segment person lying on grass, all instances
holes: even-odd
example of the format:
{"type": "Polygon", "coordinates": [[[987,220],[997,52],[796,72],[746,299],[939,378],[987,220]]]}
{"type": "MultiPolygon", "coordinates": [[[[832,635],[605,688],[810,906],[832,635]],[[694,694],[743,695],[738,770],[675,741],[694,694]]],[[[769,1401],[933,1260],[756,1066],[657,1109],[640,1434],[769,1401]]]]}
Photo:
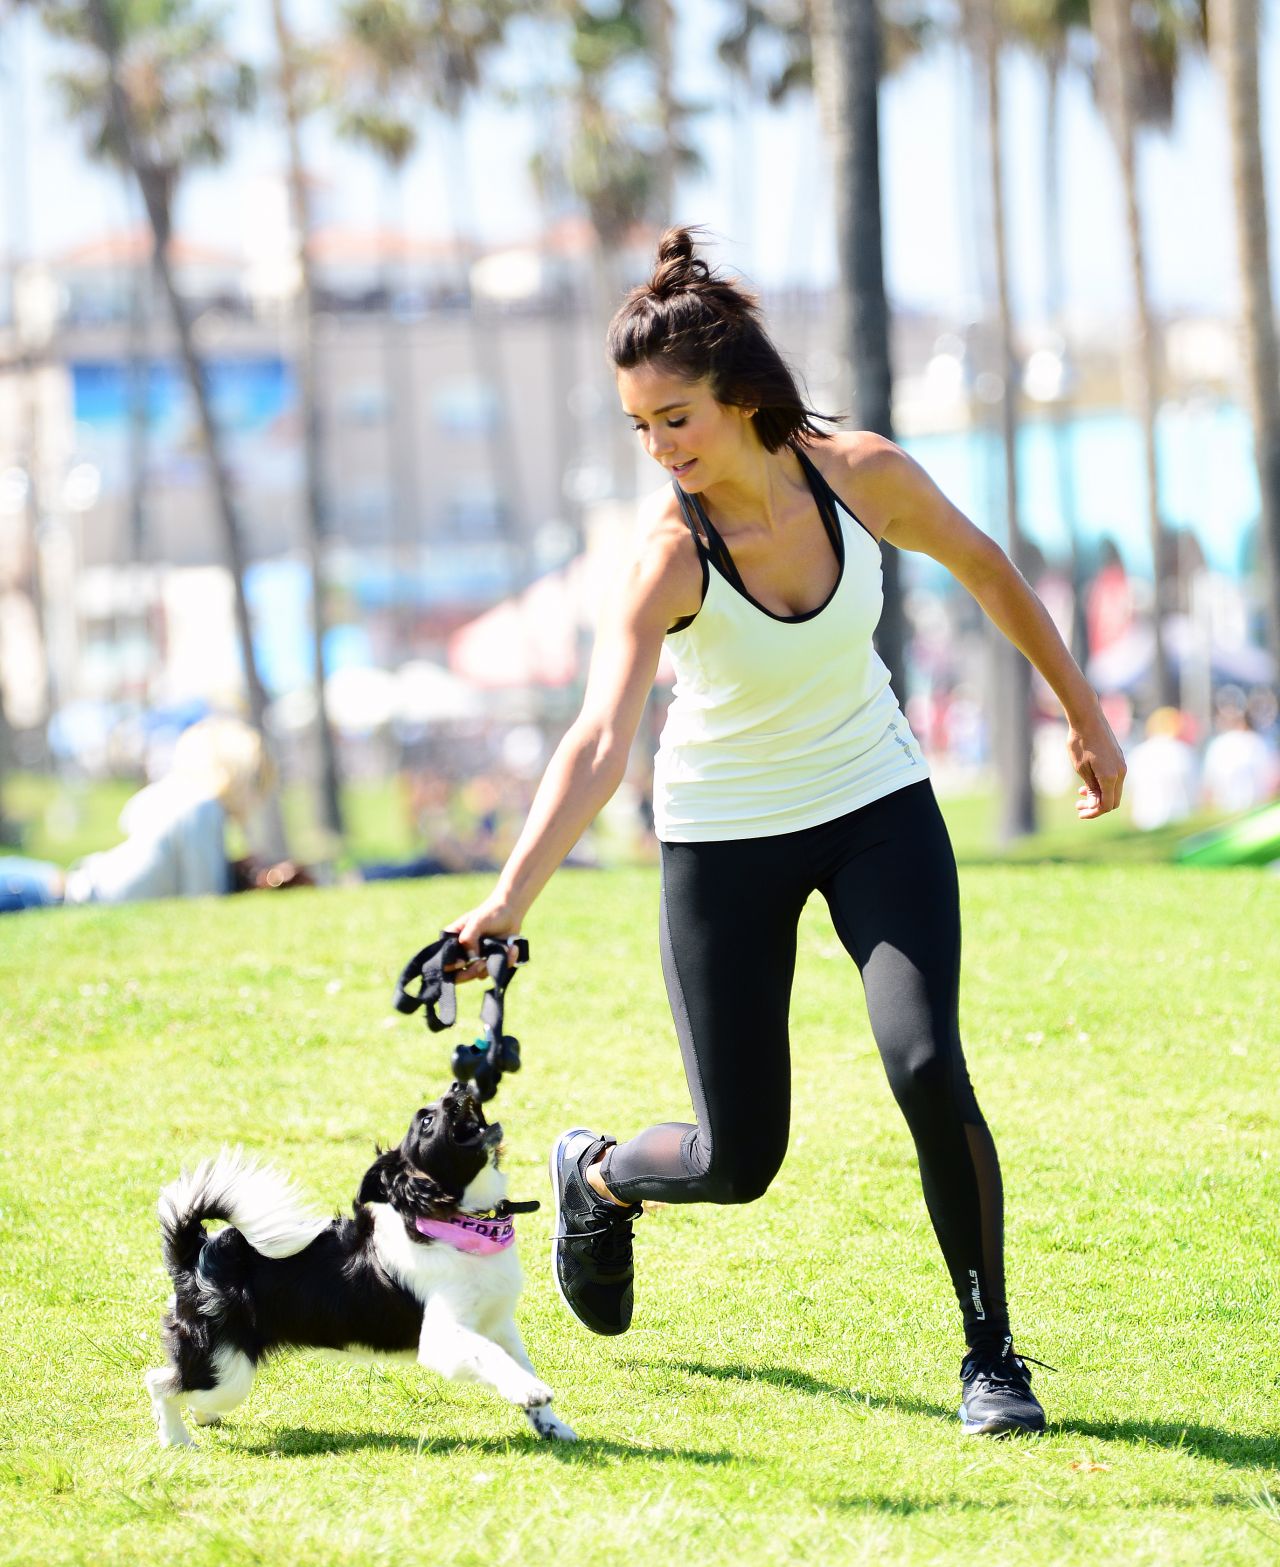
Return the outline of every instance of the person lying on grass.
{"type": "MultiPolygon", "coordinates": [[[[645,528],[615,611],[600,621],[583,708],[550,761],[522,833],[489,897],[451,924],[468,949],[483,935],[514,935],[554,870],[620,783],[664,644],[678,676],[656,759],[654,807],[662,870],[660,953],[697,1123],[655,1125],[623,1142],[581,1128],[564,1133],[552,1151],[557,1289],[582,1324],[603,1335],[625,1332],[633,1311],[632,1227],[642,1201],[744,1203],[761,1196],[781,1165],[788,1138],[790,1078],[788,1016],[799,916],[813,890],[826,897],[840,939],[861,972],[874,1036],[917,1149],[926,1203],[961,1310],[967,1351],[961,1365],[963,1430],[983,1434],[1043,1430],[1045,1416],[1014,1346],[1005,1296],[1000,1163],[966,1071],[958,1024],[960,929],[956,863],[920,750],[871,641],[882,608],[880,542],[927,554],[947,567],[1054,690],[1068,718],[1070,759],[1081,780],[1076,814],[1093,820],[1118,806],[1126,765],[1098,702],[1041,604],[1000,547],[956,509],[902,450],[870,432],[827,433],[766,333],[754,297],[698,257],[689,229],[664,234],[650,281],[628,294],[607,333],[622,408],[649,454],[672,478],[646,505],[645,528]]],[[[481,965],[466,964],[457,977],[479,978],[481,965]]]]}
{"type": "Polygon", "coordinates": [[[289,860],[267,865],[251,858],[228,860],[225,831],[232,820],[244,825],[263,804],[274,782],[274,767],[256,730],[235,717],[217,716],[200,720],[179,736],[169,773],[132,796],[121,811],[120,824],[126,836],[117,846],[85,857],[66,871],[53,863],[17,857],[0,858],[0,913],[71,903],[120,903],[163,898],[217,895],[246,890],[311,885],[311,874],[289,860]]]}

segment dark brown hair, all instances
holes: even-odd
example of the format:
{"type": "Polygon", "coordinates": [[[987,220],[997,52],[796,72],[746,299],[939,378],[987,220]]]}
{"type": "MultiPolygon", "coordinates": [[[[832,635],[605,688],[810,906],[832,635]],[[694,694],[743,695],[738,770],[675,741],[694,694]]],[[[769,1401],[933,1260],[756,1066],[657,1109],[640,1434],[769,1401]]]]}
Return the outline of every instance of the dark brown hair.
{"type": "Polygon", "coordinates": [[[718,403],[756,409],[752,424],[762,444],[772,453],[806,439],[827,439],[830,433],[815,427],[814,419],[834,423],[840,416],[823,414],[805,405],[792,372],[764,329],[758,298],[740,284],[715,271],[694,250],[695,228],[679,227],[667,229],[660,239],[655,267],[648,282],[631,290],[609,324],[606,343],[614,367],[627,370],[654,360],[686,380],[706,379],[718,403]]]}

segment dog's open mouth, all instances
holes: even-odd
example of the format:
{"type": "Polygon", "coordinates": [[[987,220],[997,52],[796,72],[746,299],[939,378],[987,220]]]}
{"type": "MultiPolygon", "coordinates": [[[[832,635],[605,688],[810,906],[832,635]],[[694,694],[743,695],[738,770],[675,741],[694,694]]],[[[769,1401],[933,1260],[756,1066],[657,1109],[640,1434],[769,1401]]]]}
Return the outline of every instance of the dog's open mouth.
{"type": "Polygon", "coordinates": [[[484,1124],[479,1116],[470,1110],[463,1110],[452,1124],[451,1131],[452,1140],[459,1146],[467,1147],[479,1144],[488,1147],[500,1142],[502,1137],[502,1126],[497,1123],[484,1124]]]}

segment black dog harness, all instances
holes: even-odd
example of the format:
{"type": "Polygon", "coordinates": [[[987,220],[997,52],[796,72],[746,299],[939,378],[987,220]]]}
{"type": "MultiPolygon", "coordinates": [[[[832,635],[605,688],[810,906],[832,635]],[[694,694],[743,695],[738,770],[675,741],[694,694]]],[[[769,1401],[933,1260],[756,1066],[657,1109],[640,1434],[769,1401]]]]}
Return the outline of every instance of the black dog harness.
{"type": "MultiPolygon", "coordinates": [[[[518,1071],[520,1064],[518,1040],[503,1032],[505,992],[518,967],[529,961],[529,945],[527,939],[484,936],[479,941],[479,957],[485,964],[492,986],[483,997],[480,1019],[485,1034],[470,1045],[458,1045],[453,1052],[452,1066],[459,1083],[473,1082],[481,1102],[493,1098],[504,1071],[518,1071]],[[507,954],[511,945],[518,951],[514,965],[507,954]]],[[[457,1015],[455,971],[475,961],[454,932],[445,931],[439,940],[420,950],[404,968],[395,987],[394,1006],[407,1016],[423,1007],[428,1030],[439,1033],[455,1025],[457,1015]]]]}

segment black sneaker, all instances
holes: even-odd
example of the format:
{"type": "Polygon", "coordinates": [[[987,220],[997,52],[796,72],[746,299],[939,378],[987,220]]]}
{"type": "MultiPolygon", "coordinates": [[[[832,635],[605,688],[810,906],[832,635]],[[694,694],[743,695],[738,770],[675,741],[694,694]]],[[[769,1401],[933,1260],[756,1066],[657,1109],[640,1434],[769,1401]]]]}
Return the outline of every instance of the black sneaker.
{"type": "Polygon", "coordinates": [[[1023,1359],[1013,1353],[1011,1337],[1006,1337],[1000,1347],[972,1348],[964,1358],[960,1372],[963,1394],[959,1412],[964,1433],[998,1436],[1014,1433],[1038,1433],[1044,1431],[1046,1422],[1043,1409],[1030,1387],[1031,1374],[1023,1359]]]}
{"type": "Polygon", "coordinates": [[[628,1330],[633,1304],[632,1224],[641,1211],[639,1205],[618,1206],[599,1196],[586,1181],[584,1171],[614,1141],[581,1128],[563,1132],[551,1151],[549,1166],[555,1201],[552,1253],[553,1274],[559,1294],[574,1315],[594,1333],[615,1336],[628,1330]]]}

